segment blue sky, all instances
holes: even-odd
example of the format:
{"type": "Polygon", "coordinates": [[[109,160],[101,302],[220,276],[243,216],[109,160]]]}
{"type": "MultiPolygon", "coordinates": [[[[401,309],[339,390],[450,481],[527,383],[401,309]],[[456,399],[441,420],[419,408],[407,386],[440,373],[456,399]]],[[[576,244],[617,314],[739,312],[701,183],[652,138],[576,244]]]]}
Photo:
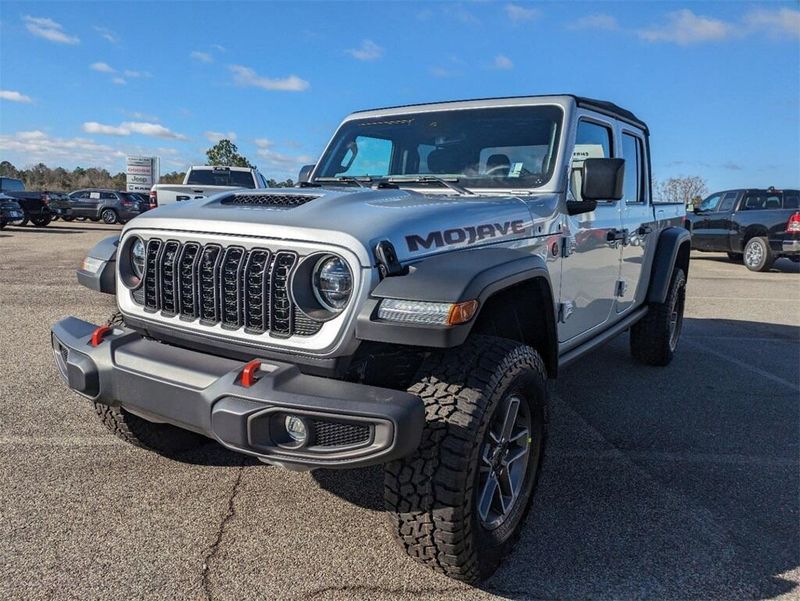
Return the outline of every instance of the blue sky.
{"type": "Polygon", "coordinates": [[[220,136],[233,137],[240,148],[270,178],[295,177],[299,166],[316,159],[340,119],[352,110],[408,103],[480,97],[568,92],[611,100],[639,114],[651,127],[655,176],[702,175],[712,189],[741,186],[800,186],[800,5],[796,2],[564,2],[392,2],[279,2],[275,3],[167,2],[0,2],[0,158],[24,167],[42,161],[52,167],[99,166],[122,171],[126,154],[155,154],[161,157],[163,173],[204,161],[204,151],[220,136]]]}

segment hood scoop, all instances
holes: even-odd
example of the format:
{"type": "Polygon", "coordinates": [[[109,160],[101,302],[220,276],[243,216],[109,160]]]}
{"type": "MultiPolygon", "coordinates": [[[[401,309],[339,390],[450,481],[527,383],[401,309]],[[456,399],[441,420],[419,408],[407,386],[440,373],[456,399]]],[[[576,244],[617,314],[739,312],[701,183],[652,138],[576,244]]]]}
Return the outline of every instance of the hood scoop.
{"type": "Polygon", "coordinates": [[[233,194],[224,198],[219,203],[223,205],[231,205],[261,207],[283,209],[288,209],[303,205],[319,197],[319,195],[277,193],[267,193],[265,194],[233,194]]]}

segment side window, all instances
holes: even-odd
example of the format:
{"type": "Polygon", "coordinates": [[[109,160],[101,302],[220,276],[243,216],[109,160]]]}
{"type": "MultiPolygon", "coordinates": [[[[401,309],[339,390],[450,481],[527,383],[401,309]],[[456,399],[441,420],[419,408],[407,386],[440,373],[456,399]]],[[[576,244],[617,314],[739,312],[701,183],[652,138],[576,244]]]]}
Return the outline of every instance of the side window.
{"type": "Polygon", "coordinates": [[[699,206],[699,210],[706,212],[711,212],[716,211],[722,197],[722,194],[716,194],[706,198],[701,202],[699,206]]]}
{"type": "Polygon", "coordinates": [[[116,200],[116,194],[107,192],[104,192],[100,194],[100,198],[103,200],[116,200]]]}
{"type": "Polygon", "coordinates": [[[784,191],[783,209],[796,209],[800,208],[800,192],[796,191],[784,191]]]}
{"type": "Polygon", "coordinates": [[[386,176],[389,172],[393,147],[392,141],[386,139],[363,136],[357,136],[345,153],[342,163],[345,171],[338,171],[336,175],[366,176],[386,176]]]}
{"type": "Polygon", "coordinates": [[[645,198],[642,185],[644,172],[643,165],[643,156],[641,140],[639,138],[629,134],[623,133],[622,138],[622,157],[625,161],[625,167],[623,189],[623,199],[625,202],[632,203],[644,202],[645,198]]]}
{"type": "Polygon", "coordinates": [[[718,209],[719,212],[730,212],[732,209],[736,200],[737,194],[736,192],[729,192],[724,195],[718,209]]]}
{"type": "Polygon", "coordinates": [[[588,158],[611,158],[613,154],[613,138],[611,128],[601,124],[581,119],[578,123],[575,144],[572,157],[571,168],[571,190],[574,197],[580,201],[582,178],[581,170],[584,160],[588,158]]]}
{"type": "Polygon", "coordinates": [[[781,194],[777,193],[769,193],[766,198],[766,209],[782,209],[782,201],[781,194]]]}
{"type": "Polygon", "coordinates": [[[748,210],[761,210],[765,208],[766,204],[766,196],[762,194],[758,193],[748,193],[746,197],[744,202],[743,209],[748,210]]]}

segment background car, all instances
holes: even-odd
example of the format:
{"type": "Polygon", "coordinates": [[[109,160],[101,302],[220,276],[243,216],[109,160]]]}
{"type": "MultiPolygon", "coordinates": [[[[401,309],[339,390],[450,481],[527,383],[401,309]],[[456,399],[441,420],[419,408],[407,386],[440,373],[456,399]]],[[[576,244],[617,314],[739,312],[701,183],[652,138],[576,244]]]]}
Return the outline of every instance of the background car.
{"type": "Polygon", "coordinates": [[[149,201],[145,201],[143,197],[135,193],[105,189],[85,189],[72,192],[69,196],[67,221],[76,218],[85,218],[94,221],[101,221],[107,224],[124,223],[137,216],[149,207],[149,201]]]}

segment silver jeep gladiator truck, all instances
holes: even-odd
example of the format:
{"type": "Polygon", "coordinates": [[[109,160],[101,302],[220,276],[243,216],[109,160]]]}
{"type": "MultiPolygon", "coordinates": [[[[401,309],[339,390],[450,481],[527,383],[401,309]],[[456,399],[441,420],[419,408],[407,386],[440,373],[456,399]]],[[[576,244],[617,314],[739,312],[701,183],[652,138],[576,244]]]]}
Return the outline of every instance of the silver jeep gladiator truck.
{"type": "Polygon", "coordinates": [[[108,428],[123,439],[166,455],[182,452],[211,438],[226,447],[290,469],[343,468],[385,464],[385,504],[396,539],[409,556],[454,578],[472,582],[491,574],[514,543],[531,503],[547,440],[547,391],[564,366],[622,332],[629,331],[632,356],[657,367],[669,364],[681,333],[690,244],[683,206],[652,203],[648,127],[632,113],[608,102],[563,95],[462,101],[355,112],[343,121],[315,166],[306,168],[297,188],[228,192],[147,212],[126,226],[120,237],[99,243],[77,273],[82,284],[115,295],[121,318],[103,326],[68,317],[51,328],[55,362],[69,387],[90,400],[108,428]]]}

